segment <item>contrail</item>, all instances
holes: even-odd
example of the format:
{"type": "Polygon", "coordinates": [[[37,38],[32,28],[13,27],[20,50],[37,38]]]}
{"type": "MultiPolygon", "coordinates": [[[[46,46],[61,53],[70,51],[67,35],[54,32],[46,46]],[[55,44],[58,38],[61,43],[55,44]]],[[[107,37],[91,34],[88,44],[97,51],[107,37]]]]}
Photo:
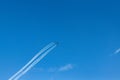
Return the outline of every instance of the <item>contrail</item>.
{"type": "Polygon", "coordinates": [[[48,50],[37,59],[31,64],[23,71],[22,70],[21,74],[20,74],[13,80],[17,80],[28,71],[41,60],[52,50],[55,46],[54,46],[48,50]]]}
{"type": "Polygon", "coordinates": [[[52,43],[49,44],[41,50],[39,50],[41,51],[37,53],[26,65],[22,68],[14,75],[9,79],[11,80],[12,79],[19,74],[25,69],[36,59],[43,53],[52,46],[56,44],[52,42],[52,43]]]}
{"type": "Polygon", "coordinates": [[[17,80],[26,73],[40,61],[52,50],[57,46],[57,45],[58,44],[53,42],[49,44],[41,50],[39,50],[41,51],[37,53],[28,63],[24,66],[16,73],[10,78],[7,80],[17,80]]]}

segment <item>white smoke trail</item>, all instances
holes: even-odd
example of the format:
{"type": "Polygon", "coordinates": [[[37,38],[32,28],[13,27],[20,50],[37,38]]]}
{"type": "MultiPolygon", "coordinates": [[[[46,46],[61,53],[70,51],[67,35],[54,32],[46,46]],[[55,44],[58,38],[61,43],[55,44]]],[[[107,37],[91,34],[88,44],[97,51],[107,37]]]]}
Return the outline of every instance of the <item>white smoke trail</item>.
{"type": "Polygon", "coordinates": [[[44,52],[48,49],[50,48],[48,47],[50,47],[55,44],[53,42],[49,44],[45,47],[38,53],[30,60],[27,64],[14,75],[9,79],[11,80],[16,76],[18,75],[26,68],[38,57],[44,52]]]}
{"type": "Polygon", "coordinates": [[[45,47],[39,52],[23,67],[16,73],[10,78],[8,80],[18,80],[21,76],[24,75],[27,71],[29,71],[33,66],[35,66],[39,61],[42,60],[51,50],[54,49],[57,45],[56,43],[53,42],[49,44],[45,47]],[[43,53],[43,54],[42,53],[43,53]],[[41,54],[42,54],[42,55],[41,54]],[[41,56],[40,56],[41,55],[41,56]]]}
{"type": "Polygon", "coordinates": [[[17,80],[22,76],[34,66],[47,55],[50,51],[56,47],[57,46],[54,46],[48,50],[37,59],[30,65],[23,71],[22,70],[21,74],[20,74],[13,80],[17,80]]]}

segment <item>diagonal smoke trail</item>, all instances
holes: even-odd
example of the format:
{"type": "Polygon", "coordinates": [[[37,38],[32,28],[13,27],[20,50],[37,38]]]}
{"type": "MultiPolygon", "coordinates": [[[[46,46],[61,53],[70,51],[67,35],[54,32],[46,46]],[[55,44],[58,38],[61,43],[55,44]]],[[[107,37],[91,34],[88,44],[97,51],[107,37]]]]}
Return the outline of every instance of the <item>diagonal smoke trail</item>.
{"type": "Polygon", "coordinates": [[[57,46],[54,46],[48,50],[43,54],[40,56],[41,57],[37,59],[29,66],[23,71],[22,72],[21,74],[17,76],[14,80],[17,80],[22,76],[28,71],[41,60],[53,49],[57,46]]]}
{"type": "Polygon", "coordinates": [[[14,75],[9,79],[11,80],[16,76],[18,75],[26,68],[38,57],[44,52],[48,49],[53,45],[54,45],[56,44],[52,42],[52,43],[49,44],[41,50],[40,51],[40,52],[35,55],[27,64],[14,75]]]}
{"type": "Polygon", "coordinates": [[[45,47],[32,58],[29,62],[16,73],[10,78],[7,80],[17,80],[28,71],[34,66],[41,60],[53,49],[57,46],[57,44],[53,42],[49,44],[45,47]]]}

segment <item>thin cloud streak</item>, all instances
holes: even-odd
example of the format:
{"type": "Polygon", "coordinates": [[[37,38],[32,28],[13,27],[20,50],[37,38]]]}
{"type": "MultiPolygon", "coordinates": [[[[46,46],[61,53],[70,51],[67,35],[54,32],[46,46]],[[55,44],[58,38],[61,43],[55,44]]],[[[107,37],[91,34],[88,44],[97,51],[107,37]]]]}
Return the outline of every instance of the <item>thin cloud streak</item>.
{"type": "Polygon", "coordinates": [[[52,67],[47,69],[41,68],[39,68],[43,70],[42,71],[54,73],[55,72],[62,72],[72,70],[74,68],[73,64],[66,64],[66,65],[59,67],[52,67]]]}
{"type": "Polygon", "coordinates": [[[67,64],[67,65],[60,67],[58,71],[67,71],[73,69],[73,65],[71,64],[67,64]]]}
{"type": "Polygon", "coordinates": [[[10,78],[7,80],[17,80],[26,73],[40,61],[53,49],[57,46],[57,44],[52,42],[53,43],[51,43],[45,47],[32,58],[29,62],[16,73],[10,78]],[[43,54],[42,55],[42,53],[43,53],[43,54]]]}
{"type": "Polygon", "coordinates": [[[120,53],[120,48],[118,49],[113,53],[116,54],[120,53]]]}

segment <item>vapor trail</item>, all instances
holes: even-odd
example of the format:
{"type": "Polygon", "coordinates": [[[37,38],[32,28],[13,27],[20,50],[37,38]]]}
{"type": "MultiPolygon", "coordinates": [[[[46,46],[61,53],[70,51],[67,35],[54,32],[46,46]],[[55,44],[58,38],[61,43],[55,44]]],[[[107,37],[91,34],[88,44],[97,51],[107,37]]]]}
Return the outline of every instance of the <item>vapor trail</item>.
{"type": "Polygon", "coordinates": [[[37,53],[27,64],[16,73],[9,79],[11,80],[16,76],[18,75],[26,68],[38,57],[44,52],[52,46],[56,44],[52,42],[52,43],[49,44],[41,50],[39,50],[41,51],[37,53]]]}
{"type": "Polygon", "coordinates": [[[33,67],[41,60],[53,49],[57,46],[57,44],[53,42],[49,44],[41,50],[39,50],[41,51],[37,53],[28,63],[24,66],[16,73],[10,78],[7,80],[17,80],[22,76],[33,67]]]}
{"type": "Polygon", "coordinates": [[[23,71],[20,73],[22,74],[19,74],[16,78],[15,76],[14,80],[17,80],[22,76],[28,71],[41,60],[53,49],[57,46],[54,46],[48,50],[37,59],[31,64],[23,71]]]}

